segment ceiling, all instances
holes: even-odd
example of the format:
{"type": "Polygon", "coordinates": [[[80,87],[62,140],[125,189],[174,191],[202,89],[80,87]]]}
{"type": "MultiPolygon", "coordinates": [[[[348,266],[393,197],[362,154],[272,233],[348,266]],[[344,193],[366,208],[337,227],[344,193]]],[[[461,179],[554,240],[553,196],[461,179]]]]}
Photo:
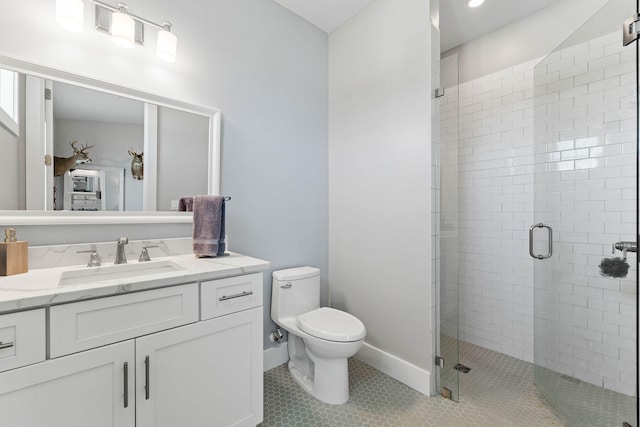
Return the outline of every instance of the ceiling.
{"type": "Polygon", "coordinates": [[[484,4],[476,8],[468,8],[466,0],[440,0],[441,52],[445,51],[525,17],[545,8],[561,0],[485,0],[484,4]]]}
{"type": "MultiPolygon", "coordinates": [[[[563,0],[486,0],[482,6],[472,9],[467,6],[467,0],[440,0],[441,49],[443,52],[479,36],[497,29],[542,9],[553,3],[563,0]]],[[[373,0],[274,0],[278,3],[294,12],[328,33],[332,31],[367,7],[373,0]]]]}
{"type": "Polygon", "coordinates": [[[64,119],[133,124],[143,124],[144,108],[144,102],[119,96],[56,81],[53,85],[53,111],[56,119],[64,119]]]}
{"type": "Polygon", "coordinates": [[[279,4],[292,11],[326,32],[330,33],[347,20],[356,15],[375,0],[274,0],[279,4]]]}

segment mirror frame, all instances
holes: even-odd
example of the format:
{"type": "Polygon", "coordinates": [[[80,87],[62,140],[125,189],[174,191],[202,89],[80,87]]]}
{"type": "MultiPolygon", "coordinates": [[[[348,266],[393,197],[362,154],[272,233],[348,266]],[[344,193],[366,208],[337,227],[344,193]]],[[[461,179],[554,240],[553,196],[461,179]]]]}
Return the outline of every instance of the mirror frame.
{"type": "MultiPolygon", "coordinates": [[[[94,79],[36,64],[19,59],[4,55],[0,55],[0,68],[4,68],[45,79],[50,79],[115,95],[126,97],[144,102],[204,116],[209,117],[208,188],[208,194],[217,195],[220,191],[220,153],[221,111],[215,108],[191,104],[184,102],[94,79]]],[[[62,225],[85,224],[135,224],[192,223],[192,213],[169,211],[92,212],[8,210],[0,211],[0,226],[9,225],[62,225]]]]}

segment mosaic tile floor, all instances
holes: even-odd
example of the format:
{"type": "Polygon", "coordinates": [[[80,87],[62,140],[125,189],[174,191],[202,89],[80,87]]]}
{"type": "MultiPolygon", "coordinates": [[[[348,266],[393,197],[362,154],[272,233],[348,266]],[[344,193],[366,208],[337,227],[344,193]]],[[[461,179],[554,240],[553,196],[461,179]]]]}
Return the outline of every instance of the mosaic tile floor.
{"type": "Polygon", "coordinates": [[[583,382],[544,368],[536,367],[537,387],[554,407],[572,421],[575,426],[584,427],[597,427],[608,426],[619,427],[623,425],[624,420],[634,425],[636,407],[635,398],[583,382]]]}
{"type": "Polygon", "coordinates": [[[634,398],[620,395],[549,371],[538,373],[548,396],[552,396],[574,420],[578,420],[574,426],[561,422],[552,408],[543,401],[533,383],[533,364],[469,343],[460,342],[460,362],[471,368],[469,373],[460,375],[461,403],[455,403],[439,396],[427,397],[356,359],[349,359],[350,399],[346,404],[336,406],[323,403],[311,397],[292,381],[285,364],[264,373],[264,427],[342,426],[347,427],[367,426],[452,427],[620,427],[623,420],[633,422],[635,415],[634,398]]]}
{"type": "Polygon", "coordinates": [[[438,396],[427,397],[358,360],[349,359],[350,381],[350,399],[346,404],[337,406],[325,404],[311,397],[294,383],[287,370],[286,364],[265,372],[264,427],[345,426],[351,427],[362,426],[425,427],[429,426],[448,427],[511,427],[515,426],[532,427],[566,427],[540,399],[532,382],[532,365],[514,358],[463,342],[461,349],[461,362],[472,368],[470,373],[461,375],[462,399],[459,404],[438,396]]]}

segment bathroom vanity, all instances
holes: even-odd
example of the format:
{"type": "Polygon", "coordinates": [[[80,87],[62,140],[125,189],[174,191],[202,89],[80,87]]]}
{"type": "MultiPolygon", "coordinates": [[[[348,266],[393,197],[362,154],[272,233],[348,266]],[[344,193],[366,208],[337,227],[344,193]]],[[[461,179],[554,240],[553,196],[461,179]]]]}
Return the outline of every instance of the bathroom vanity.
{"type": "Polygon", "coordinates": [[[262,387],[262,304],[262,272],[270,266],[268,262],[232,253],[229,257],[197,259],[190,255],[171,256],[145,263],[130,262],[121,266],[42,268],[23,274],[0,279],[0,425],[27,427],[58,426],[72,427],[129,426],[254,426],[262,421],[263,394],[262,387]]]}

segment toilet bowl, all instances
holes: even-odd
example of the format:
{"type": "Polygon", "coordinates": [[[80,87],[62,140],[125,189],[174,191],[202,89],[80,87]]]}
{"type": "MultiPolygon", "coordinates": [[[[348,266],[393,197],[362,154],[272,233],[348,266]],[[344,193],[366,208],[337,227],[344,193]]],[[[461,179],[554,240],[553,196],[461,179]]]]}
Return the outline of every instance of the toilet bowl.
{"type": "Polygon", "coordinates": [[[288,348],[289,356],[288,368],[295,381],[306,391],[323,402],[334,404],[343,404],[349,399],[348,366],[347,358],[353,356],[360,348],[366,334],[365,326],[354,316],[342,311],[326,307],[319,308],[320,270],[312,267],[300,267],[273,272],[271,317],[279,326],[289,332],[288,348]]]}

